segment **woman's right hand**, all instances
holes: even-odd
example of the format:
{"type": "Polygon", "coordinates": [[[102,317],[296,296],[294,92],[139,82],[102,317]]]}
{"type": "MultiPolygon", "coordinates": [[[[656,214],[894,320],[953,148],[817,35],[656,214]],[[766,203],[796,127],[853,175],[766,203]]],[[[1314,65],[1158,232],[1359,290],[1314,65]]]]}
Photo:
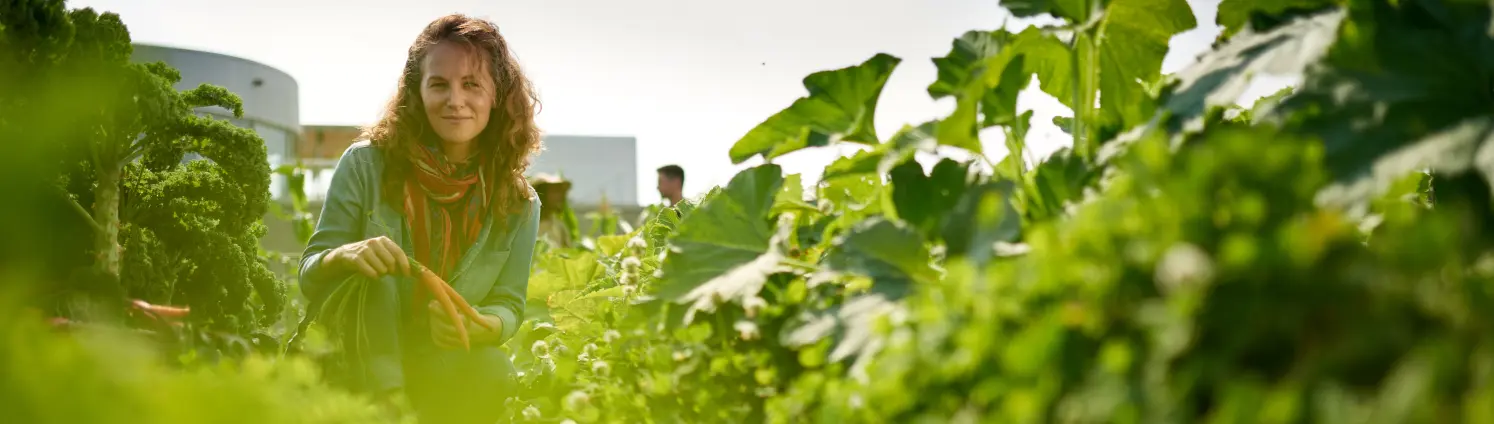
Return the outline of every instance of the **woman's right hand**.
{"type": "Polygon", "coordinates": [[[323,264],[359,273],[370,278],[378,278],[385,275],[412,275],[409,260],[401,248],[385,235],[360,241],[346,244],[333,249],[323,258],[323,264]]]}

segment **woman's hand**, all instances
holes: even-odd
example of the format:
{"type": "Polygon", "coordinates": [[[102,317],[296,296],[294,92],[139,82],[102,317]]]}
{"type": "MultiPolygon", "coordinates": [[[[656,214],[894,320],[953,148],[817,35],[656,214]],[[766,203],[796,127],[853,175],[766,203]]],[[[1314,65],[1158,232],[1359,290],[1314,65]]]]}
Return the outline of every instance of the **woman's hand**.
{"type": "Polygon", "coordinates": [[[455,325],[462,325],[467,329],[470,345],[483,344],[495,341],[502,335],[504,322],[496,316],[481,314],[481,318],[489,323],[493,330],[488,329],[487,326],[474,322],[466,314],[458,314],[461,322],[457,324],[452,323],[437,301],[430,301],[428,306],[431,337],[436,346],[446,349],[462,348],[455,325]]]}
{"type": "Polygon", "coordinates": [[[335,248],[323,257],[323,264],[335,266],[347,270],[360,273],[368,278],[377,278],[387,275],[412,275],[409,260],[401,248],[390,239],[384,236],[374,238],[346,244],[335,248]]]}

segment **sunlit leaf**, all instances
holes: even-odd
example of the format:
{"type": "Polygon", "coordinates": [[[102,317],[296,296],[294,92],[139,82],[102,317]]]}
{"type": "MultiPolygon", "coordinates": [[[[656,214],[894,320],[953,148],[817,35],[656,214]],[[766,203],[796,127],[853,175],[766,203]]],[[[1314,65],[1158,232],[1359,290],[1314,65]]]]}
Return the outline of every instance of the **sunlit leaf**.
{"type": "Polygon", "coordinates": [[[769,118],[750,131],[731,147],[730,156],[733,163],[741,163],[754,156],[760,155],[770,159],[807,147],[824,146],[838,140],[870,144],[880,143],[873,126],[877,102],[888,78],[901,59],[885,54],[878,54],[857,66],[815,73],[803,79],[810,96],[799,98],[789,107],[769,118]]]}
{"type": "Polygon", "coordinates": [[[917,126],[904,126],[886,142],[872,149],[859,152],[852,156],[838,159],[825,168],[822,179],[829,180],[857,174],[873,173],[885,176],[896,165],[912,159],[917,152],[933,153],[938,145],[934,137],[937,121],[931,121],[917,126]]]}
{"type": "Polygon", "coordinates": [[[1248,29],[1233,37],[1226,44],[1201,56],[1197,63],[1175,74],[1176,85],[1164,92],[1162,101],[1176,127],[1186,131],[1195,131],[1202,128],[1204,116],[1212,108],[1234,105],[1256,76],[1263,74],[1280,75],[1301,75],[1311,63],[1315,63],[1326,53],[1329,45],[1336,39],[1338,28],[1345,13],[1335,11],[1301,19],[1265,33],[1257,33],[1248,29]]]}
{"type": "Polygon", "coordinates": [[[774,233],[767,217],[784,181],[780,166],[767,164],[745,170],[737,174],[720,194],[707,201],[683,222],[678,233],[671,241],[670,252],[663,265],[659,297],[682,303],[706,301],[712,303],[755,294],[769,275],[779,271],[778,261],[781,256],[771,244],[774,233]]]}

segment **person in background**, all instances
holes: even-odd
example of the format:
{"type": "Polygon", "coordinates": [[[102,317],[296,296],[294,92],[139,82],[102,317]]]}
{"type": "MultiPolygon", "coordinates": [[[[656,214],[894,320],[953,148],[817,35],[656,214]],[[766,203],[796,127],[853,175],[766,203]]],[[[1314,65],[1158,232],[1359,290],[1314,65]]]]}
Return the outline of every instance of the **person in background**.
{"type": "Polygon", "coordinates": [[[568,230],[565,225],[563,213],[567,206],[567,196],[572,183],[550,174],[541,173],[531,179],[531,183],[539,195],[542,202],[539,237],[547,241],[551,246],[564,248],[571,246],[571,238],[568,230]]]}
{"type": "Polygon", "coordinates": [[[670,164],[657,169],[658,176],[657,189],[662,198],[668,202],[668,205],[672,207],[678,204],[683,198],[682,192],[685,179],[684,171],[680,166],[670,164]]]}
{"type": "Polygon", "coordinates": [[[421,423],[493,423],[504,417],[504,399],[518,390],[513,365],[501,346],[518,331],[525,313],[529,277],[542,202],[523,174],[542,143],[535,119],[538,97],[497,27],[489,21],[450,14],[428,24],[409,49],[397,86],[379,121],[364,131],[364,139],[350,146],[339,159],[318,222],[302,257],[299,284],[312,304],[320,304],[345,281],[368,285],[363,307],[368,312],[352,317],[360,331],[339,336],[347,346],[358,346],[355,361],[335,372],[343,382],[388,404],[401,397],[408,399],[421,423]],[[477,310],[479,317],[448,318],[434,302],[412,308],[414,280],[411,258],[427,266],[477,310]],[[465,327],[470,343],[470,352],[458,340],[457,326],[465,327]]]}

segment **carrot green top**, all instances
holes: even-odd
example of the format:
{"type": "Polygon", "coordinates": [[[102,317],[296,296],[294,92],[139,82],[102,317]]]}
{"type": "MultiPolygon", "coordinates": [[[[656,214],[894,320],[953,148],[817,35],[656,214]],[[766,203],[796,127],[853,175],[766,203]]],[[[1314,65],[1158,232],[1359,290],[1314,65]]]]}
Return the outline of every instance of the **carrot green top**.
{"type": "MultiPolygon", "coordinates": [[[[409,224],[404,213],[391,207],[382,199],[381,176],[384,169],[383,151],[366,141],[360,141],[347,148],[337,163],[316,227],[303,254],[300,266],[300,281],[303,293],[315,304],[327,296],[351,271],[327,269],[322,266],[322,257],[330,250],[345,244],[385,235],[399,245],[409,255],[416,250],[409,224]]],[[[503,333],[496,343],[502,344],[515,333],[523,316],[530,268],[539,224],[540,201],[532,189],[522,211],[506,215],[500,227],[491,215],[487,216],[475,241],[464,249],[448,281],[478,312],[500,318],[503,322],[503,333]]],[[[415,280],[407,277],[386,276],[379,282],[396,287],[399,295],[380,304],[397,309],[381,316],[399,316],[405,313],[415,280]]],[[[415,339],[429,339],[415,334],[403,337],[395,330],[390,336],[405,341],[388,343],[392,350],[415,339]]],[[[385,356],[386,368],[397,366],[399,355],[389,351],[385,356]]],[[[402,320],[389,320],[393,327],[403,327],[402,320]]],[[[398,375],[397,368],[385,370],[398,375]]]]}

